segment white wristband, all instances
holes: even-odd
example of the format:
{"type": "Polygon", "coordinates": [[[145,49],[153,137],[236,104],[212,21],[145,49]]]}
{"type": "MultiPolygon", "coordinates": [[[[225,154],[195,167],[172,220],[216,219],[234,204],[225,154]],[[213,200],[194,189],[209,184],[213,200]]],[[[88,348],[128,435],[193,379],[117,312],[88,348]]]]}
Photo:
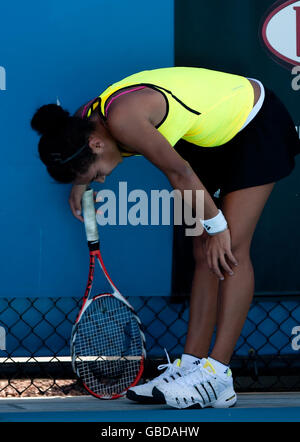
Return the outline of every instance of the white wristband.
{"type": "Polygon", "coordinates": [[[200,220],[201,223],[206,231],[209,235],[214,235],[221,232],[225,231],[228,227],[227,222],[221,210],[219,208],[219,213],[215,217],[208,220],[200,220]]]}

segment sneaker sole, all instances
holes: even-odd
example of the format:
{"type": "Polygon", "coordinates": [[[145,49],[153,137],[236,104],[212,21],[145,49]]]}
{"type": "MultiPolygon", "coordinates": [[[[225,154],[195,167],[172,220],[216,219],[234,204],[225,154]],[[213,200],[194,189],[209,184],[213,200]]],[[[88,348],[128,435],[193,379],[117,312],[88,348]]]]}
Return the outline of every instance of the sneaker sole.
{"type": "Polygon", "coordinates": [[[165,397],[163,393],[156,387],[154,387],[152,391],[153,398],[154,398],[158,401],[160,401],[160,403],[166,403],[165,397]]]}
{"type": "MultiPolygon", "coordinates": [[[[167,403],[165,401],[164,395],[157,390],[160,394],[157,397],[153,395],[153,397],[145,396],[136,394],[134,391],[130,390],[128,390],[126,394],[126,397],[131,400],[134,401],[141,403],[148,404],[163,404],[167,403]]],[[[154,389],[156,388],[155,386],[154,389]]]]}
{"type": "MultiPolygon", "coordinates": [[[[235,392],[230,398],[225,400],[220,398],[219,400],[209,404],[201,406],[198,402],[192,405],[184,407],[176,406],[172,404],[172,405],[168,404],[171,406],[178,409],[191,409],[212,408],[231,408],[235,406],[237,401],[237,398],[235,392]]],[[[155,387],[154,387],[152,391],[153,397],[157,399],[158,400],[164,400],[164,403],[167,403],[165,399],[165,397],[163,393],[155,387]]]]}
{"type": "MultiPolygon", "coordinates": [[[[165,397],[163,393],[155,387],[154,387],[152,391],[153,397],[154,397],[158,400],[164,400],[164,403],[166,403],[165,397]]],[[[198,403],[189,406],[181,409],[200,409],[202,408],[200,404],[198,403]]],[[[175,407],[178,408],[180,407],[175,407]]]]}

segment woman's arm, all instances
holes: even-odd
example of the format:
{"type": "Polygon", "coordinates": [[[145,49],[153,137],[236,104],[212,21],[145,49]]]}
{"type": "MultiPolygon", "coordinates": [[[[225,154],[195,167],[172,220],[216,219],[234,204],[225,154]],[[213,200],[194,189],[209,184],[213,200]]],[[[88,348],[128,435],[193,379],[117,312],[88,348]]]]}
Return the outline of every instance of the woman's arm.
{"type": "Polygon", "coordinates": [[[193,209],[196,209],[196,190],[204,190],[204,219],[209,219],[215,217],[218,213],[218,209],[207,190],[189,164],[183,159],[163,136],[159,132],[148,119],[141,115],[131,115],[127,108],[125,116],[121,105],[111,111],[107,122],[108,128],[113,137],[118,141],[133,148],[144,156],[164,173],[173,187],[183,193],[184,190],[192,190],[192,203],[193,209]]]}
{"type": "MultiPolygon", "coordinates": [[[[218,209],[207,190],[189,164],[176,151],[165,138],[161,135],[148,118],[147,112],[138,112],[133,108],[121,104],[111,109],[107,123],[108,128],[114,138],[118,141],[133,148],[144,156],[162,171],[167,177],[172,186],[180,191],[182,195],[184,190],[192,190],[192,206],[196,214],[196,207],[202,207],[199,200],[199,206],[197,206],[197,200],[198,196],[196,190],[203,190],[204,194],[204,219],[209,219],[215,217],[218,213],[218,209]]],[[[231,249],[231,241],[229,229],[208,238],[206,245],[207,261],[210,269],[221,281],[224,277],[219,266],[221,265],[225,271],[232,275],[232,270],[225,259],[225,255],[233,264],[237,265],[237,261],[233,255],[231,249]]]]}

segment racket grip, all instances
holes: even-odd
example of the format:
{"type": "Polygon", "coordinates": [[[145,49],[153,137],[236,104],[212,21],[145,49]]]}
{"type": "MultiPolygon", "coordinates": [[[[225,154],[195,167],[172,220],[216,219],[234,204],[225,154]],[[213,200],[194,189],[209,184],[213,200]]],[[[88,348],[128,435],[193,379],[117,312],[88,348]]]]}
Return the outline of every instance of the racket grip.
{"type": "Polygon", "coordinates": [[[95,207],[94,202],[93,189],[89,188],[84,193],[82,199],[82,203],[83,215],[85,227],[86,235],[88,242],[92,242],[99,241],[99,236],[97,224],[95,207]]]}

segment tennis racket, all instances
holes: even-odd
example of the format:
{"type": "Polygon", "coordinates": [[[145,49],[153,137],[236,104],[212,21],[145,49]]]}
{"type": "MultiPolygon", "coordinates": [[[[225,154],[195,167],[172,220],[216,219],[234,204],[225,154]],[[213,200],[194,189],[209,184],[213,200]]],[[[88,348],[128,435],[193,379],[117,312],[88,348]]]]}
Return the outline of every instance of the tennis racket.
{"type": "Polygon", "coordinates": [[[146,355],[145,346],[145,337],[142,331],[141,322],[133,308],[118,290],[110,278],[104,265],[100,250],[99,236],[94,203],[93,190],[88,188],[83,195],[82,204],[85,228],[90,254],[90,260],[88,280],[81,307],[72,330],[71,341],[71,354],[73,371],[82,382],[86,390],[94,396],[103,399],[113,399],[123,396],[129,388],[137,384],[142,374],[146,355]],[[103,293],[91,296],[96,260],[98,262],[111,288],[111,293],[103,293]]]}

